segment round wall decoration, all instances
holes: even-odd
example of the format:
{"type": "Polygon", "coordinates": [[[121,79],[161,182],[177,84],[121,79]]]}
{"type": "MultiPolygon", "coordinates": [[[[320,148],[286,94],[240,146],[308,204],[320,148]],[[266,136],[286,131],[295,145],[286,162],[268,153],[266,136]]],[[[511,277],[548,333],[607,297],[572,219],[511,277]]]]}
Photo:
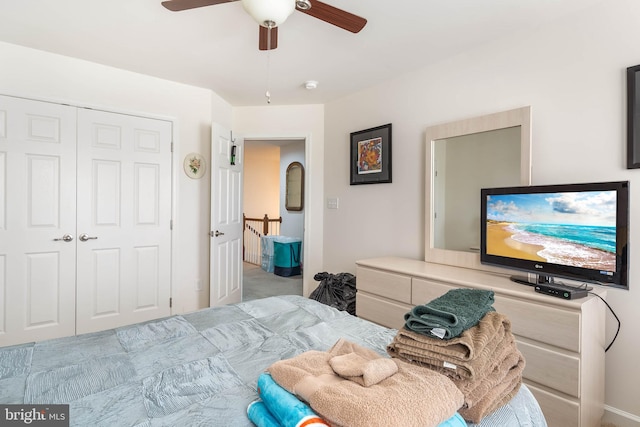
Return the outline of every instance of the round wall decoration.
{"type": "Polygon", "coordinates": [[[204,158],[200,154],[196,153],[189,153],[184,160],[184,169],[187,176],[193,179],[200,179],[204,174],[206,170],[206,163],[204,158]]]}

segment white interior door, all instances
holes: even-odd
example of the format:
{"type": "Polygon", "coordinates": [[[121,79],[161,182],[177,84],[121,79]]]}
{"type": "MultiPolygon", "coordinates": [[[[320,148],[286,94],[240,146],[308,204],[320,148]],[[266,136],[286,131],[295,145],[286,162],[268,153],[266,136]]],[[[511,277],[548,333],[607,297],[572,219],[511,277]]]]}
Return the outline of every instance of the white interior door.
{"type": "Polygon", "coordinates": [[[78,109],[78,151],[77,296],[77,334],[106,329],[169,315],[171,264],[171,122],[87,109],[78,109]]]}
{"type": "Polygon", "coordinates": [[[0,346],[15,344],[75,334],[75,274],[76,242],[75,238],[76,212],[75,194],[76,184],[76,109],[72,107],[5,96],[0,96],[0,346]]]}
{"type": "Polygon", "coordinates": [[[236,136],[232,142],[230,131],[217,124],[212,125],[211,193],[210,286],[210,306],[215,306],[238,302],[242,301],[242,234],[243,228],[242,201],[244,140],[236,136]],[[236,154],[232,163],[232,149],[236,154]]]}

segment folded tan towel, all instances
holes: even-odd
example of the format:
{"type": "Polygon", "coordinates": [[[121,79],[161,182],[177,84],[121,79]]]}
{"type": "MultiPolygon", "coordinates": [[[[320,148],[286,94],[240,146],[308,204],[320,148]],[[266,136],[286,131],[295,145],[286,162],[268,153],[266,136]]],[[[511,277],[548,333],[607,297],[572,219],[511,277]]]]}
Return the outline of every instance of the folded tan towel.
{"type": "Polygon", "coordinates": [[[442,360],[451,360],[466,361],[474,359],[487,345],[496,339],[501,340],[504,335],[511,332],[511,323],[506,316],[497,312],[489,312],[481,319],[477,325],[466,330],[458,337],[448,340],[443,340],[422,334],[403,328],[399,330],[391,345],[393,350],[393,346],[397,344],[406,349],[414,349],[417,354],[442,360]]]}
{"type": "Polygon", "coordinates": [[[476,380],[454,380],[455,383],[465,396],[465,402],[464,407],[472,407],[476,405],[487,396],[493,396],[492,400],[496,400],[495,394],[499,386],[504,383],[512,383],[515,378],[521,378],[525,365],[525,361],[523,356],[517,349],[514,343],[506,353],[486,376],[476,380]]]}
{"type": "Polygon", "coordinates": [[[524,359],[520,357],[518,364],[512,368],[505,378],[497,384],[487,390],[487,393],[477,402],[471,407],[463,407],[458,412],[462,415],[465,420],[478,424],[485,416],[489,415],[502,406],[509,402],[518,392],[522,381],[522,371],[524,368],[524,359]]]}
{"type": "Polygon", "coordinates": [[[337,375],[366,387],[376,384],[397,372],[398,368],[397,364],[393,360],[379,356],[376,352],[376,358],[372,360],[356,353],[350,353],[333,357],[329,361],[330,366],[337,375]]]}
{"type": "Polygon", "coordinates": [[[480,351],[474,351],[476,357],[464,361],[450,358],[448,355],[443,355],[431,351],[405,345],[394,337],[394,341],[387,347],[387,352],[393,357],[395,357],[430,368],[455,380],[466,379],[472,380],[483,377],[494,368],[495,364],[502,360],[505,352],[515,339],[510,332],[502,334],[496,333],[491,339],[480,351]]]}
{"type": "Polygon", "coordinates": [[[478,423],[485,417],[513,398],[520,388],[525,361],[522,355],[517,349],[514,336],[511,331],[511,324],[507,317],[497,312],[488,312],[477,325],[464,331],[460,336],[449,340],[442,340],[405,329],[399,330],[392,342],[387,347],[387,353],[393,357],[426,367],[447,376],[453,380],[465,397],[463,406],[458,412],[468,421],[478,423]]]}
{"type": "Polygon", "coordinates": [[[334,357],[354,353],[370,360],[374,359],[377,353],[341,338],[328,352],[308,351],[293,358],[279,361],[271,365],[268,369],[275,381],[284,388],[305,400],[316,412],[336,426],[362,427],[370,427],[398,425],[407,426],[435,426],[454,415],[464,402],[463,395],[449,378],[428,369],[399,360],[393,360],[398,369],[396,373],[369,387],[363,387],[355,382],[346,380],[335,374],[329,362],[334,357]]]}

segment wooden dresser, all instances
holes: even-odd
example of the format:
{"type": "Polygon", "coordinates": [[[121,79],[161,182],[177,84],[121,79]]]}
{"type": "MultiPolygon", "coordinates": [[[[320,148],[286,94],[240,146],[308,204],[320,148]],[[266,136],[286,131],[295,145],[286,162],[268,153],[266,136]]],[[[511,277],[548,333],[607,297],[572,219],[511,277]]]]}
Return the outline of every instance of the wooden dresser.
{"type": "MultiPolygon", "coordinates": [[[[604,372],[605,304],[594,295],[572,301],[536,293],[532,287],[514,283],[503,275],[403,258],[387,257],[357,261],[357,316],[385,326],[398,329],[404,325],[404,315],[414,306],[426,303],[454,288],[460,287],[493,290],[495,294],[495,310],[508,316],[511,321],[518,348],[527,360],[523,380],[538,400],[550,427],[599,427],[604,410],[604,372]]],[[[602,298],[606,298],[606,291],[594,289],[602,298]]]]}

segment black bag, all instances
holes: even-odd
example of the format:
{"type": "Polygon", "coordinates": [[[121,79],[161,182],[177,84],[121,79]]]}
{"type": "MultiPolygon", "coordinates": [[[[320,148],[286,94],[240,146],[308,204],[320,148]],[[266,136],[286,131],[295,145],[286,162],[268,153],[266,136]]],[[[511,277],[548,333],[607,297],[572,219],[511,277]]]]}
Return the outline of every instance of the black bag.
{"type": "Polygon", "coordinates": [[[342,311],[346,311],[352,315],[356,315],[356,278],[353,274],[347,273],[332,274],[325,272],[315,274],[314,280],[320,281],[319,286],[311,293],[310,298],[335,308],[342,311]]]}

